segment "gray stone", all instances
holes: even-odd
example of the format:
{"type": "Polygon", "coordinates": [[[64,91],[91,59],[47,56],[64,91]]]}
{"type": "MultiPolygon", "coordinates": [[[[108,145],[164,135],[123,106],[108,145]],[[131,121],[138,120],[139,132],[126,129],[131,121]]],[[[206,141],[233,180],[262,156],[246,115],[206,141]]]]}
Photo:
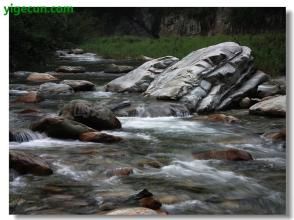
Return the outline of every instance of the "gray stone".
{"type": "Polygon", "coordinates": [[[109,67],[108,65],[104,71],[106,73],[127,73],[133,70],[135,68],[131,66],[119,65],[114,64],[110,64],[109,67]]]}
{"type": "Polygon", "coordinates": [[[95,89],[95,84],[94,84],[91,82],[84,80],[64,80],[59,83],[68,85],[73,88],[74,91],[94,91],[95,89]]]}
{"type": "Polygon", "coordinates": [[[37,92],[37,98],[41,100],[44,99],[57,96],[58,95],[70,95],[74,93],[74,91],[72,87],[68,85],[64,84],[49,83],[45,83],[41,85],[40,85],[39,89],[37,92]]]}
{"type": "Polygon", "coordinates": [[[115,79],[107,84],[105,87],[106,92],[107,91],[122,92],[144,92],[152,81],[156,78],[158,74],[162,73],[166,68],[178,61],[178,58],[177,58],[170,56],[165,56],[167,57],[163,57],[149,61],[143,64],[134,70],[125,75],[115,79]]]}
{"type": "Polygon", "coordinates": [[[74,120],[84,124],[94,129],[100,130],[104,130],[115,129],[121,128],[121,124],[119,120],[117,119],[112,111],[104,106],[102,106],[83,100],[72,100],[72,101],[65,105],[60,112],[60,115],[68,119],[74,120]]]}
{"type": "Polygon", "coordinates": [[[261,115],[270,116],[285,117],[286,115],[286,95],[282,96],[279,96],[267,99],[263,101],[259,102],[252,106],[251,106],[249,110],[250,114],[254,114],[261,115]]]}
{"type": "Polygon", "coordinates": [[[80,66],[60,66],[54,71],[58,72],[67,73],[83,73],[87,70],[84,67],[80,66]]]}

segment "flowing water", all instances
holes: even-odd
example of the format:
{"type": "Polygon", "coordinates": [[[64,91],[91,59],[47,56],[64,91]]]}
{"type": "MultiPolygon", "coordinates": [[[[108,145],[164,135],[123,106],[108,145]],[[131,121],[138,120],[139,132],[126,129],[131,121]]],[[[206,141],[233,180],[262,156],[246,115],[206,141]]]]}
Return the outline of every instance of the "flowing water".
{"type": "MultiPolygon", "coordinates": [[[[171,214],[284,214],[286,207],[286,153],[281,143],[273,143],[261,137],[261,133],[285,127],[285,119],[260,117],[248,115],[248,110],[234,110],[224,113],[233,115],[241,119],[241,123],[237,125],[193,120],[190,116],[180,117],[118,117],[122,124],[122,129],[106,132],[111,134],[123,137],[124,141],[117,143],[109,144],[85,142],[74,140],[63,140],[50,138],[43,134],[33,133],[27,130],[32,122],[47,114],[57,114],[58,110],[64,103],[77,98],[99,102],[107,102],[115,100],[129,100],[134,103],[144,103],[153,102],[137,94],[119,94],[103,91],[104,84],[121,75],[102,73],[104,65],[116,61],[110,60],[104,60],[91,54],[86,54],[58,60],[47,67],[49,71],[62,64],[77,65],[84,65],[90,71],[82,74],[68,74],[56,77],[63,79],[86,79],[96,84],[96,92],[76,92],[73,96],[61,97],[35,104],[12,103],[16,97],[37,88],[39,84],[33,83],[28,83],[20,79],[10,78],[10,130],[22,129],[19,133],[19,140],[25,138],[26,142],[10,142],[10,149],[17,149],[37,155],[47,161],[53,169],[54,174],[50,176],[38,176],[28,175],[12,177],[10,181],[10,212],[16,214],[103,214],[112,209],[132,206],[125,199],[145,188],[163,203],[162,209],[171,214]],[[193,160],[191,153],[197,151],[226,149],[233,148],[246,150],[252,154],[255,160],[247,161],[193,160]],[[105,170],[119,167],[131,167],[135,169],[132,175],[124,177],[107,177],[105,170]],[[41,112],[29,114],[19,114],[19,110],[36,107],[41,112]]],[[[139,65],[138,61],[123,61],[119,63],[139,65]]]]}

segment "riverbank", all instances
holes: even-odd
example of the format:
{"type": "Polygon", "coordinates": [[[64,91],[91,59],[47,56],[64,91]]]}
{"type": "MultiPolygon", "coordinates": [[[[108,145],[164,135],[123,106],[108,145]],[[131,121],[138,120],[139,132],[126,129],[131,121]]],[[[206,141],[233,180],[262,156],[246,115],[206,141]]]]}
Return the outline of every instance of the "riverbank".
{"type": "Polygon", "coordinates": [[[249,35],[227,35],[205,36],[183,37],[163,37],[159,39],[154,39],[142,37],[125,36],[107,37],[99,37],[93,38],[79,45],[79,47],[87,51],[92,52],[107,57],[122,59],[127,57],[136,58],[142,55],[155,58],[167,55],[171,55],[180,58],[182,58],[190,52],[205,47],[222,42],[229,41],[239,42],[241,45],[245,45],[249,47],[253,50],[253,54],[255,58],[255,62],[257,67],[272,76],[279,76],[285,74],[285,61],[286,57],[285,50],[285,34],[281,33],[265,33],[267,34],[249,35]]]}

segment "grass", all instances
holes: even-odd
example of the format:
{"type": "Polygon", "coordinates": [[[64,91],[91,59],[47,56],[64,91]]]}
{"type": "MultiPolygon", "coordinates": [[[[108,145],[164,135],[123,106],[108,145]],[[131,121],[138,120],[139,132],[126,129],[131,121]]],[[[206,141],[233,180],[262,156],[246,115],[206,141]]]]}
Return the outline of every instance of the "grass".
{"type": "Polygon", "coordinates": [[[88,41],[83,43],[79,46],[85,50],[91,52],[107,57],[122,59],[123,58],[136,58],[143,55],[155,58],[168,55],[172,55],[181,58],[185,56],[192,51],[215,44],[227,41],[233,41],[249,47],[253,50],[253,55],[255,58],[256,67],[273,76],[284,75],[286,70],[285,33],[265,33],[267,34],[247,35],[227,35],[205,36],[181,37],[163,37],[159,39],[153,39],[141,37],[125,36],[99,37],[91,39],[88,41]]]}

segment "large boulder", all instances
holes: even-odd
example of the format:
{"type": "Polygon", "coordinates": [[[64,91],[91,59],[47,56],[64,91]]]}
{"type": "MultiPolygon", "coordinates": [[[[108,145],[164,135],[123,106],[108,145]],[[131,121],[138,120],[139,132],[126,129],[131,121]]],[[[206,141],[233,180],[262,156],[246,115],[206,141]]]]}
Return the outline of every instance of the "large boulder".
{"type": "Polygon", "coordinates": [[[54,71],[64,73],[83,73],[87,70],[84,67],[80,66],[60,66],[54,71]]]}
{"type": "Polygon", "coordinates": [[[272,97],[265,100],[257,103],[254,105],[250,107],[249,112],[251,114],[262,115],[266,116],[270,116],[285,117],[286,115],[286,95],[282,96],[272,97]]]}
{"type": "Polygon", "coordinates": [[[178,58],[170,56],[165,56],[167,57],[163,57],[149,61],[143,64],[134,70],[125,75],[115,79],[107,84],[105,87],[106,92],[107,91],[122,92],[144,92],[148,87],[151,82],[161,73],[167,68],[178,61],[178,58]]]}
{"type": "Polygon", "coordinates": [[[148,215],[146,216],[160,215],[157,212],[151,209],[142,207],[136,207],[132,208],[127,208],[117,209],[109,212],[105,215],[109,215],[126,216],[143,216],[148,215]]]}
{"type": "Polygon", "coordinates": [[[43,176],[50,175],[54,172],[52,170],[49,166],[43,159],[39,158],[34,155],[27,153],[19,151],[14,150],[10,150],[9,155],[9,166],[10,168],[15,170],[20,174],[26,174],[30,173],[31,174],[43,176]]]}
{"type": "Polygon", "coordinates": [[[121,65],[111,64],[105,68],[104,71],[106,73],[127,73],[133,70],[135,68],[131,66],[121,65]]]}
{"type": "Polygon", "coordinates": [[[95,89],[95,84],[94,84],[91,82],[84,80],[64,80],[59,83],[68,85],[73,88],[74,91],[94,91],[95,89]]]}
{"type": "Polygon", "coordinates": [[[54,81],[58,80],[57,78],[47,73],[31,73],[27,78],[28,81],[37,82],[43,82],[54,81]]]}
{"type": "Polygon", "coordinates": [[[43,132],[45,133],[50,137],[64,139],[79,139],[81,134],[82,134],[86,132],[94,132],[95,130],[86,126],[86,125],[82,124],[78,122],[61,117],[45,117],[39,121],[34,123],[30,126],[33,131],[43,132]]]}
{"type": "Polygon", "coordinates": [[[49,83],[45,83],[41,85],[40,85],[39,89],[37,92],[37,97],[40,101],[41,100],[54,97],[60,95],[70,95],[74,93],[74,91],[72,87],[68,85],[64,84],[49,83]]]}
{"type": "Polygon", "coordinates": [[[144,94],[148,96],[166,100],[177,100],[186,104],[191,111],[202,112],[210,112],[216,110],[228,109],[245,97],[255,93],[258,85],[268,80],[268,76],[264,73],[260,71],[256,72],[253,63],[253,58],[251,54],[251,49],[233,42],[226,42],[198,50],[191,53],[178,62],[168,67],[157,77],[151,82],[144,94]]]}
{"type": "Polygon", "coordinates": [[[242,161],[254,160],[251,154],[245,151],[236,149],[230,149],[226,150],[221,150],[219,151],[213,150],[201,152],[197,152],[193,153],[193,155],[194,159],[203,160],[208,160],[212,159],[221,160],[242,161]]]}
{"type": "Polygon", "coordinates": [[[115,116],[111,110],[103,106],[100,106],[94,103],[89,102],[84,100],[72,100],[70,103],[66,104],[60,112],[60,115],[66,118],[77,121],[97,130],[105,130],[121,128],[121,124],[120,122],[115,116]]]}

